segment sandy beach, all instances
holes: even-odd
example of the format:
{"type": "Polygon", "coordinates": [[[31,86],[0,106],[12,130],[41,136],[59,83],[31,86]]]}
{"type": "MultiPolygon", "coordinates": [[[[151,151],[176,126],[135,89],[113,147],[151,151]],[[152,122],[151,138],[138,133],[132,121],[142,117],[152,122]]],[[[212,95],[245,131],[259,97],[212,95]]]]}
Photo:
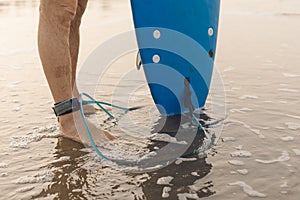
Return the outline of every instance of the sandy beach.
{"type": "MultiPolygon", "coordinates": [[[[244,199],[258,199],[277,200],[281,199],[298,200],[300,195],[300,81],[300,2],[296,0],[230,0],[222,1],[218,44],[216,62],[216,68],[220,73],[225,89],[227,114],[220,140],[205,158],[178,159],[167,167],[155,171],[139,174],[131,173],[103,161],[93,151],[67,139],[62,139],[52,110],[53,102],[40,62],[37,48],[38,0],[0,0],[0,138],[0,188],[2,192],[0,199],[145,199],[153,200],[160,199],[198,199],[202,198],[219,200],[244,199]]],[[[129,1],[119,0],[90,0],[81,28],[81,43],[79,66],[83,64],[95,48],[116,35],[133,30],[133,25],[129,1]]],[[[113,63],[111,70],[100,80],[102,86],[96,94],[102,100],[109,101],[113,93],[114,83],[118,83],[118,77],[129,70],[135,68],[135,52],[123,57],[113,63]]],[[[154,108],[150,95],[142,79],[138,79],[132,84],[142,84],[141,88],[131,98],[131,102],[142,102],[147,108],[144,113],[136,111],[131,117],[134,122],[144,127],[141,135],[145,136],[151,135],[151,112],[154,108]]],[[[142,153],[145,149],[145,142],[129,141],[125,138],[121,146],[127,149],[120,153],[142,153]]],[[[113,133],[121,137],[118,128],[112,128],[113,133]]],[[[126,94],[118,93],[120,102],[126,94]]],[[[131,88],[130,80],[123,88],[131,88]]]]}

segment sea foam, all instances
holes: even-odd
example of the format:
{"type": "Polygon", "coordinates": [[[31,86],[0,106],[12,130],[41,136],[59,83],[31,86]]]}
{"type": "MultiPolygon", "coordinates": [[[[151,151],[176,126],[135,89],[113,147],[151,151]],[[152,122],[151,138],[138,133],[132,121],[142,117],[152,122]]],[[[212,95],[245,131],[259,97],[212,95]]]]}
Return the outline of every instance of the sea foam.
{"type": "Polygon", "coordinates": [[[244,162],[243,161],[235,160],[229,160],[228,163],[235,166],[243,166],[244,164],[244,162]]]}
{"type": "Polygon", "coordinates": [[[249,99],[258,99],[258,97],[253,95],[244,95],[238,98],[242,100],[249,99]]]}
{"type": "Polygon", "coordinates": [[[264,164],[271,164],[279,162],[284,162],[290,160],[289,153],[287,151],[283,151],[281,156],[276,159],[270,160],[264,160],[256,159],[256,162],[264,164]]]}
{"type": "Polygon", "coordinates": [[[250,172],[246,169],[240,169],[238,170],[237,171],[237,172],[243,175],[246,175],[250,172]]]}
{"type": "Polygon", "coordinates": [[[62,135],[61,134],[58,130],[57,127],[58,126],[49,126],[51,127],[46,127],[40,128],[26,135],[20,136],[13,136],[10,145],[11,148],[18,148],[25,149],[29,148],[29,144],[30,144],[34,142],[38,142],[45,138],[56,138],[62,135]]]}
{"type": "Polygon", "coordinates": [[[169,194],[170,191],[172,190],[171,187],[164,187],[163,190],[162,194],[162,198],[169,198],[170,195],[169,194]]]}
{"type": "Polygon", "coordinates": [[[42,171],[40,172],[39,172],[31,176],[25,176],[20,178],[15,182],[18,184],[25,184],[38,183],[42,183],[49,182],[53,179],[54,175],[55,174],[51,171],[42,171]]]}
{"type": "Polygon", "coordinates": [[[237,186],[235,185],[242,187],[243,190],[248,196],[253,197],[259,197],[261,198],[266,197],[268,196],[264,194],[254,190],[251,186],[242,181],[236,181],[238,182],[230,183],[228,184],[231,186],[237,186]]]}
{"type": "Polygon", "coordinates": [[[0,164],[0,168],[7,168],[8,166],[8,164],[7,163],[1,162],[0,164]]]}
{"type": "Polygon", "coordinates": [[[300,131],[300,124],[295,123],[291,122],[286,122],[288,123],[285,123],[288,127],[290,130],[298,130],[299,129],[300,131]]]}
{"type": "Polygon", "coordinates": [[[281,140],[286,142],[291,141],[295,140],[294,139],[294,137],[290,136],[285,136],[287,137],[282,137],[280,138],[281,140]]]}
{"type": "Polygon", "coordinates": [[[188,143],[185,141],[177,141],[177,139],[176,138],[171,136],[167,134],[162,134],[154,133],[156,134],[152,134],[149,138],[149,139],[157,141],[167,142],[169,143],[180,144],[185,145],[188,143]]]}
{"type": "Polygon", "coordinates": [[[162,177],[157,180],[157,184],[160,185],[172,185],[171,182],[174,178],[175,177],[169,176],[165,177],[162,177]]]}
{"type": "Polygon", "coordinates": [[[177,196],[178,196],[178,200],[182,200],[195,199],[199,199],[198,195],[195,193],[178,193],[177,196]]]}
{"type": "Polygon", "coordinates": [[[236,138],[234,137],[222,137],[222,141],[225,142],[232,141],[236,141],[236,138]]]}
{"type": "Polygon", "coordinates": [[[300,150],[298,149],[293,149],[293,152],[298,156],[300,156],[300,150]]]}
{"type": "Polygon", "coordinates": [[[198,159],[196,158],[177,158],[175,162],[176,165],[178,165],[182,163],[183,162],[188,162],[195,161],[198,159]]]}

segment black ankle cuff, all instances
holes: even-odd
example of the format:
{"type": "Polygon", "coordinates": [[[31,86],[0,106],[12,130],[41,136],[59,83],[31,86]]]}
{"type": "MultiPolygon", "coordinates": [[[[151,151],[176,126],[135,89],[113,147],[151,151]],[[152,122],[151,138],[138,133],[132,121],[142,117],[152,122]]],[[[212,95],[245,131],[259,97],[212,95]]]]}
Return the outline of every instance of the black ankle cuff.
{"type": "Polygon", "coordinates": [[[60,116],[68,114],[79,110],[80,109],[80,105],[78,100],[77,98],[73,98],[54,104],[54,105],[53,109],[55,114],[57,117],[60,116]]]}

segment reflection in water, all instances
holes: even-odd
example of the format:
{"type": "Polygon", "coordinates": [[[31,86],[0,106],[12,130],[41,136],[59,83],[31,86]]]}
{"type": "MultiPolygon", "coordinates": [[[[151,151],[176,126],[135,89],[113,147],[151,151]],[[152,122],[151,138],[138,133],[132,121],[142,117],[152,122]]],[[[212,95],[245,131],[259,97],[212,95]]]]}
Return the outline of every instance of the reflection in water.
{"type": "Polygon", "coordinates": [[[193,161],[184,162],[178,165],[174,163],[160,170],[149,173],[151,178],[142,184],[143,191],[147,199],[152,200],[161,199],[163,188],[167,185],[161,185],[157,184],[158,179],[162,177],[166,177],[170,176],[174,177],[170,184],[171,190],[169,193],[169,199],[177,199],[177,195],[183,193],[188,193],[195,192],[199,198],[204,197],[212,196],[215,192],[210,189],[214,186],[211,182],[208,183],[204,186],[196,191],[188,187],[193,185],[195,181],[200,179],[206,176],[211,170],[212,166],[211,164],[207,164],[205,158],[202,159],[198,159],[193,161]]]}
{"type": "Polygon", "coordinates": [[[59,199],[74,199],[75,197],[80,199],[84,199],[84,194],[82,194],[81,189],[88,186],[87,177],[87,170],[80,167],[83,161],[81,158],[88,153],[80,151],[79,150],[85,147],[80,144],[65,138],[59,138],[54,156],[57,160],[61,159],[61,161],[52,163],[48,167],[54,170],[54,177],[51,183],[48,188],[43,190],[36,198],[46,197],[50,195],[54,195],[59,199]],[[64,159],[61,158],[68,158],[64,159]]]}
{"type": "MultiPolygon", "coordinates": [[[[212,189],[213,185],[212,182],[208,182],[201,188],[197,188],[196,192],[194,187],[192,190],[191,187],[194,183],[196,181],[204,177],[209,174],[212,168],[212,165],[207,163],[205,158],[199,158],[198,155],[193,154],[193,151],[198,148],[203,144],[204,136],[204,132],[199,130],[198,129],[197,133],[190,146],[183,155],[184,158],[189,158],[188,162],[177,163],[175,162],[170,165],[166,167],[153,172],[149,172],[150,179],[142,184],[143,191],[147,199],[153,200],[162,198],[162,192],[164,187],[167,186],[171,188],[171,191],[168,192],[168,199],[178,199],[178,194],[189,193],[196,193],[199,198],[211,196],[216,193],[212,189]],[[170,184],[170,186],[157,184],[159,178],[169,176],[174,177],[170,184]]],[[[153,128],[153,132],[158,132],[162,134],[168,134],[175,137],[176,133],[179,129],[179,125],[191,121],[190,117],[183,115],[176,115],[167,117],[161,116],[157,123],[153,128]]],[[[161,149],[169,143],[166,142],[152,141],[148,147],[153,152],[157,147],[161,149]]],[[[206,114],[201,114],[200,119],[207,121],[210,119],[206,114]]]]}
{"type": "MultiPolygon", "coordinates": [[[[191,193],[195,194],[200,198],[210,196],[214,194],[212,182],[208,182],[200,187],[190,187],[197,181],[208,175],[212,169],[212,165],[207,163],[205,158],[201,158],[191,153],[194,149],[200,147],[204,138],[204,134],[199,131],[193,141],[191,146],[186,152],[185,159],[189,160],[180,163],[175,162],[168,166],[156,171],[150,172],[145,175],[127,173],[113,169],[107,166],[97,159],[95,161],[87,152],[82,150],[86,148],[82,145],[65,138],[59,138],[54,155],[55,161],[46,166],[54,173],[54,177],[49,186],[33,198],[45,198],[50,196],[59,199],[85,199],[98,198],[110,199],[115,196],[119,198],[132,199],[147,199],[152,200],[161,199],[163,189],[166,185],[157,184],[158,178],[170,176],[174,178],[171,182],[169,194],[169,199],[177,199],[178,194],[191,193]]],[[[188,117],[180,115],[166,118],[161,116],[153,129],[164,134],[168,131],[178,131],[178,120],[187,121],[188,117]]],[[[168,143],[159,141],[151,141],[147,147],[154,152],[157,147],[162,148],[168,143]]],[[[205,114],[203,118],[208,118],[205,114]]],[[[169,134],[174,136],[177,134],[169,134]]]]}

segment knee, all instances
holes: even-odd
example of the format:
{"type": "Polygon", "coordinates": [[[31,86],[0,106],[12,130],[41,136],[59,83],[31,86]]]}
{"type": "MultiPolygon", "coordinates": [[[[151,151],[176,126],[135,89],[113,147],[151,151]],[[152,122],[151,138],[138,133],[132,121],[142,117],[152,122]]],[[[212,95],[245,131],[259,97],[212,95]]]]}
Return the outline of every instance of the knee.
{"type": "Polygon", "coordinates": [[[70,26],[71,23],[75,17],[76,13],[77,5],[77,0],[70,0],[66,1],[58,0],[41,0],[40,9],[40,13],[41,17],[53,24],[58,25],[65,25],[70,26]]]}

